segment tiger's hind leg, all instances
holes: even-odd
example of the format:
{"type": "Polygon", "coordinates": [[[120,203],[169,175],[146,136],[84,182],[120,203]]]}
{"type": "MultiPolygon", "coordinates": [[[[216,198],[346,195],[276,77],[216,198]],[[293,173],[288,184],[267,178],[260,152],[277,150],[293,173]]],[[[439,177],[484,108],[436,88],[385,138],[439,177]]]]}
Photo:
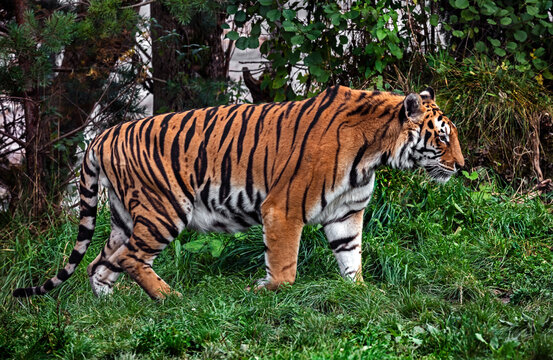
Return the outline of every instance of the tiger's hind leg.
{"type": "Polygon", "coordinates": [[[328,241],[338,263],[342,277],[348,279],[361,282],[363,281],[362,272],[361,240],[362,238],[363,216],[364,210],[361,210],[346,218],[340,219],[324,225],[324,230],[328,241]]]}
{"type": "Polygon", "coordinates": [[[105,246],[95,260],[91,262],[87,269],[91,286],[94,294],[98,296],[110,294],[114,284],[123,270],[114,262],[110,258],[116,251],[128,241],[132,233],[133,223],[130,215],[123,206],[121,202],[113,190],[109,189],[109,197],[111,217],[111,231],[109,239],[105,246]]]}
{"type": "Polygon", "coordinates": [[[156,299],[163,299],[167,294],[174,293],[181,295],[177,292],[173,292],[168,284],[159,277],[152,268],[153,261],[163,250],[178,234],[182,229],[174,227],[151,216],[147,217],[140,215],[135,217],[133,232],[128,241],[110,256],[109,261],[122,269],[146,291],[151,298],[156,299]]]}

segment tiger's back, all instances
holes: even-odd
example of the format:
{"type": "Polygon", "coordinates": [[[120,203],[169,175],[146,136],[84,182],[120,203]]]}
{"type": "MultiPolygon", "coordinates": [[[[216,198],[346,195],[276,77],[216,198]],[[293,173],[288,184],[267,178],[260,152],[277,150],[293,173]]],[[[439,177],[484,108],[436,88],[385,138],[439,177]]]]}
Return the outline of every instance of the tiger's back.
{"type": "MultiPolygon", "coordinates": [[[[337,259],[343,276],[361,280],[361,240],[362,214],[374,188],[374,170],[381,165],[409,168],[418,163],[417,146],[428,144],[426,120],[412,121],[424,114],[436,116],[436,111],[428,101],[386,93],[359,91],[337,86],[304,101],[255,105],[236,105],[210,108],[161,115],[122,124],[105,131],[94,140],[87,151],[81,181],[81,227],[92,232],[94,226],[90,209],[95,205],[90,187],[98,178],[108,190],[112,215],[112,233],[106,247],[88,267],[92,288],[96,294],[109,293],[120,272],[125,271],[155,299],[171,291],[168,285],[156,275],[151,266],[156,255],[186,227],[206,231],[237,232],[256,224],[263,224],[267,277],[258,283],[259,287],[275,288],[284,282],[293,282],[295,278],[297,253],[302,226],[321,222],[337,259]]],[[[454,126],[448,125],[452,137],[451,148],[456,150],[453,167],[462,163],[454,126]]],[[[77,240],[78,256],[89,246],[77,240]]],[[[27,288],[27,294],[46,292],[45,288],[27,288]]],[[[65,269],[68,274],[76,265],[65,269]]]]}

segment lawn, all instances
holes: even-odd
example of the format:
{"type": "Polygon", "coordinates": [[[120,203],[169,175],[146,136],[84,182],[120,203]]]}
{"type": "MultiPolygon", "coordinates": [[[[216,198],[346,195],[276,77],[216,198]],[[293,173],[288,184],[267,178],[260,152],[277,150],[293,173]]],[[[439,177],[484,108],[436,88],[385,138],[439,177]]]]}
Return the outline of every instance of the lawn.
{"type": "Polygon", "coordinates": [[[341,280],[338,267],[319,227],[305,227],[302,240],[297,282],[276,292],[249,292],[244,289],[262,275],[263,247],[260,228],[234,235],[184,233],[155,261],[155,270],[183,296],[154,302],[133,282],[124,275],[117,284],[112,296],[95,299],[88,283],[86,268],[103,246],[109,234],[109,206],[100,207],[95,237],[86,257],[72,278],[47,296],[16,300],[9,295],[15,287],[37,285],[56,273],[69,256],[76,237],[77,220],[74,214],[46,219],[51,225],[45,230],[21,220],[9,220],[0,231],[0,358],[96,358],[115,359],[202,358],[318,359],[413,358],[446,359],[472,358],[553,359],[553,220],[551,198],[531,198],[514,194],[513,190],[499,185],[482,173],[474,181],[460,175],[443,186],[431,182],[423,175],[384,170],[379,173],[374,197],[366,211],[363,256],[365,284],[361,285],[341,280]]]}

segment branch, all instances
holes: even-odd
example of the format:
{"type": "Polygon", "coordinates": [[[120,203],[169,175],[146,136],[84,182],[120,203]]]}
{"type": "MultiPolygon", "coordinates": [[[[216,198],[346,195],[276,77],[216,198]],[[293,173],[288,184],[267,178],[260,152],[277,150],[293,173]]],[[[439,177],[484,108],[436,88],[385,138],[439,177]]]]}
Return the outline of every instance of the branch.
{"type": "Polygon", "coordinates": [[[15,142],[19,145],[23,147],[27,146],[26,145],[26,143],[20,139],[17,138],[12,135],[1,130],[0,131],[0,135],[4,136],[9,138],[15,142]]]}
{"type": "Polygon", "coordinates": [[[121,7],[121,9],[128,9],[135,8],[139,8],[141,7],[155,2],[157,0],[148,0],[150,1],[145,1],[137,4],[125,6],[121,7]]]}

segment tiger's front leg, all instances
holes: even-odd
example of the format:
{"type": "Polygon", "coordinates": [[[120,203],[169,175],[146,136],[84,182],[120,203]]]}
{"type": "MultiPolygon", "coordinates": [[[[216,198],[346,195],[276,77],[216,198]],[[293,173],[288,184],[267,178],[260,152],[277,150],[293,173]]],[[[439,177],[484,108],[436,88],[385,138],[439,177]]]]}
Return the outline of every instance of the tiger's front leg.
{"type": "Polygon", "coordinates": [[[324,226],[324,230],[332,250],[338,263],[341,275],[345,278],[361,282],[363,281],[362,272],[362,264],[361,245],[362,239],[363,217],[364,210],[361,210],[344,219],[339,219],[324,226]]]}
{"type": "Polygon", "coordinates": [[[297,261],[299,245],[302,229],[305,224],[290,215],[287,219],[285,211],[275,208],[264,206],[262,212],[264,236],[265,252],[266,277],[257,282],[256,290],[264,288],[271,290],[275,290],[281,285],[285,283],[293,284],[296,277],[297,261]]]}

